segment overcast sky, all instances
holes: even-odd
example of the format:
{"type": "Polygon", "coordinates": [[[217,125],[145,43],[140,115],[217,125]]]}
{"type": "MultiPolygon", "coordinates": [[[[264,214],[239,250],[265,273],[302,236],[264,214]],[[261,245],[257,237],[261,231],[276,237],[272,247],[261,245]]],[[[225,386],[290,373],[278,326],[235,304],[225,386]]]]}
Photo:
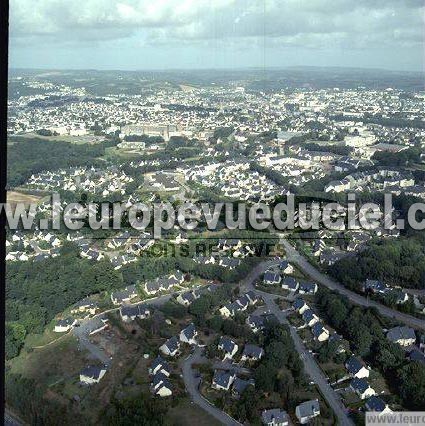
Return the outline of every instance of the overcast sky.
{"type": "Polygon", "coordinates": [[[303,65],[365,67],[423,71],[424,49],[424,0],[10,0],[10,67],[43,68],[145,69],[208,68],[282,67],[303,65]]]}

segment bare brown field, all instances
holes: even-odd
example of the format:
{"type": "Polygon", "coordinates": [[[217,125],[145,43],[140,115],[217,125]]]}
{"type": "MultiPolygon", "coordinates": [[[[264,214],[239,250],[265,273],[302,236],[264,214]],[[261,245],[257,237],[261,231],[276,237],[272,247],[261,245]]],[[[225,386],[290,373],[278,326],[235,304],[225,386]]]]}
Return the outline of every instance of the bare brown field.
{"type": "Polygon", "coordinates": [[[31,203],[37,203],[43,198],[42,196],[38,196],[27,194],[22,192],[14,191],[8,191],[7,194],[7,202],[11,204],[23,203],[27,205],[31,203]]]}

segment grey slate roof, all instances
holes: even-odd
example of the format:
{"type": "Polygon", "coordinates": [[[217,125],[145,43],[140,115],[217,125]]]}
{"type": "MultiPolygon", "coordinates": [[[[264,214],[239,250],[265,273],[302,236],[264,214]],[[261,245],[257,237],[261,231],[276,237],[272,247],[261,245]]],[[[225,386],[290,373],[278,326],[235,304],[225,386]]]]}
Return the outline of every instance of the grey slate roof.
{"type": "Polygon", "coordinates": [[[213,384],[214,383],[223,387],[227,388],[231,379],[232,375],[229,371],[216,370],[214,374],[213,380],[213,384]]]}
{"type": "Polygon", "coordinates": [[[384,401],[380,398],[376,396],[371,396],[366,402],[365,406],[367,410],[367,411],[382,412],[386,407],[386,405],[384,401]]]}
{"type": "Polygon", "coordinates": [[[345,365],[349,373],[355,375],[363,366],[360,360],[357,358],[353,356],[352,356],[347,360],[345,365]]]}
{"type": "Polygon", "coordinates": [[[309,400],[311,401],[306,401],[302,403],[297,406],[298,411],[301,417],[306,417],[313,416],[315,412],[320,411],[320,406],[318,401],[316,400],[309,400]]]}
{"type": "Polygon", "coordinates": [[[162,366],[160,367],[165,370],[170,371],[170,368],[168,363],[167,363],[159,354],[152,363],[149,370],[154,371],[158,366],[162,366]]]}
{"type": "Polygon", "coordinates": [[[415,333],[413,329],[406,326],[402,326],[402,327],[398,326],[393,328],[389,330],[387,334],[387,338],[393,342],[397,342],[400,339],[415,339],[416,341],[416,337],[415,333]]]}
{"type": "Polygon", "coordinates": [[[234,349],[235,345],[235,344],[230,338],[223,336],[220,338],[219,345],[219,346],[223,348],[224,351],[228,353],[232,353],[234,349]]]}
{"type": "Polygon", "coordinates": [[[105,370],[105,367],[93,366],[87,366],[81,371],[81,375],[91,378],[95,380],[98,380],[100,376],[102,370],[105,370]]]}
{"type": "Polygon", "coordinates": [[[170,338],[165,342],[165,344],[171,353],[175,351],[178,350],[179,346],[179,342],[176,336],[174,336],[170,338]]]}
{"type": "Polygon", "coordinates": [[[293,303],[293,307],[297,310],[298,310],[303,307],[303,306],[307,304],[306,303],[303,299],[299,298],[297,298],[293,303]]]}
{"type": "Polygon", "coordinates": [[[187,339],[189,340],[194,338],[196,334],[196,331],[194,323],[190,323],[186,328],[182,330],[187,339]]]}
{"type": "Polygon", "coordinates": [[[243,351],[242,356],[245,356],[249,358],[258,359],[263,355],[264,351],[262,348],[256,345],[250,344],[246,344],[243,351]]]}
{"type": "Polygon", "coordinates": [[[274,423],[283,423],[289,421],[289,417],[286,411],[277,408],[273,409],[265,410],[262,413],[261,417],[264,424],[268,424],[274,421],[274,423]]]}
{"type": "Polygon", "coordinates": [[[362,394],[370,387],[368,382],[364,379],[355,378],[350,382],[350,386],[355,390],[362,394]]]}
{"type": "Polygon", "coordinates": [[[319,337],[324,331],[324,329],[323,325],[319,322],[318,322],[312,326],[312,332],[315,337],[319,337]]]}

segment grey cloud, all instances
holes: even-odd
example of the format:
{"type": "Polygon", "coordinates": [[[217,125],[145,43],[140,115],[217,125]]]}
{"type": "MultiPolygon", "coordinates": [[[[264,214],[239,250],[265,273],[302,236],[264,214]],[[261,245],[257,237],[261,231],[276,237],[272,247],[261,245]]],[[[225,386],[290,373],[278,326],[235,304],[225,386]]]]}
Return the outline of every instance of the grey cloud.
{"type": "Polygon", "coordinates": [[[353,47],[389,45],[400,46],[420,43],[422,39],[423,17],[423,4],[421,0],[262,0],[172,0],[165,1],[129,0],[114,1],[110,0],[76,0],[72,1],[58,0],[11,0],[11,13],[10,22],[12,39],[26,38],[35,41],[40,37],[54,43],[84,42],[110,40],[138,36],[141,43],[185,43],[198,43],[210,40],[227,42],[236,39],[241,43],[251,43],[260,38],[266,38],[269,45],[304,45],[308,47],[319,47],[333,44],[353,47]]]}

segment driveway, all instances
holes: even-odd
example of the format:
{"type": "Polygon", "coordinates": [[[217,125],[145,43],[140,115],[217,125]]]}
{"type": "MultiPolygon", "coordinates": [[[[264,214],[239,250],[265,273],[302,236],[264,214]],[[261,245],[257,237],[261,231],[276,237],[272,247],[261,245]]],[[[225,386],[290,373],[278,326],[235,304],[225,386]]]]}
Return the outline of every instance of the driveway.
{"type": "Polygon", "coordinates": [[[345,296],[354,303],[366,307],[374,307],[383,315],[401,322],[409,326],[425,331],[425,321],[389,308],[373,300],[371,300],[348,289],[341,284],[331,279],[310,264],[307,259],[302,256],[287,240],[281,238],[280,243],[284,245],[286,252],[286,256],[288,261],[296,263],[301,269],[315,281],[345,296]]]}

